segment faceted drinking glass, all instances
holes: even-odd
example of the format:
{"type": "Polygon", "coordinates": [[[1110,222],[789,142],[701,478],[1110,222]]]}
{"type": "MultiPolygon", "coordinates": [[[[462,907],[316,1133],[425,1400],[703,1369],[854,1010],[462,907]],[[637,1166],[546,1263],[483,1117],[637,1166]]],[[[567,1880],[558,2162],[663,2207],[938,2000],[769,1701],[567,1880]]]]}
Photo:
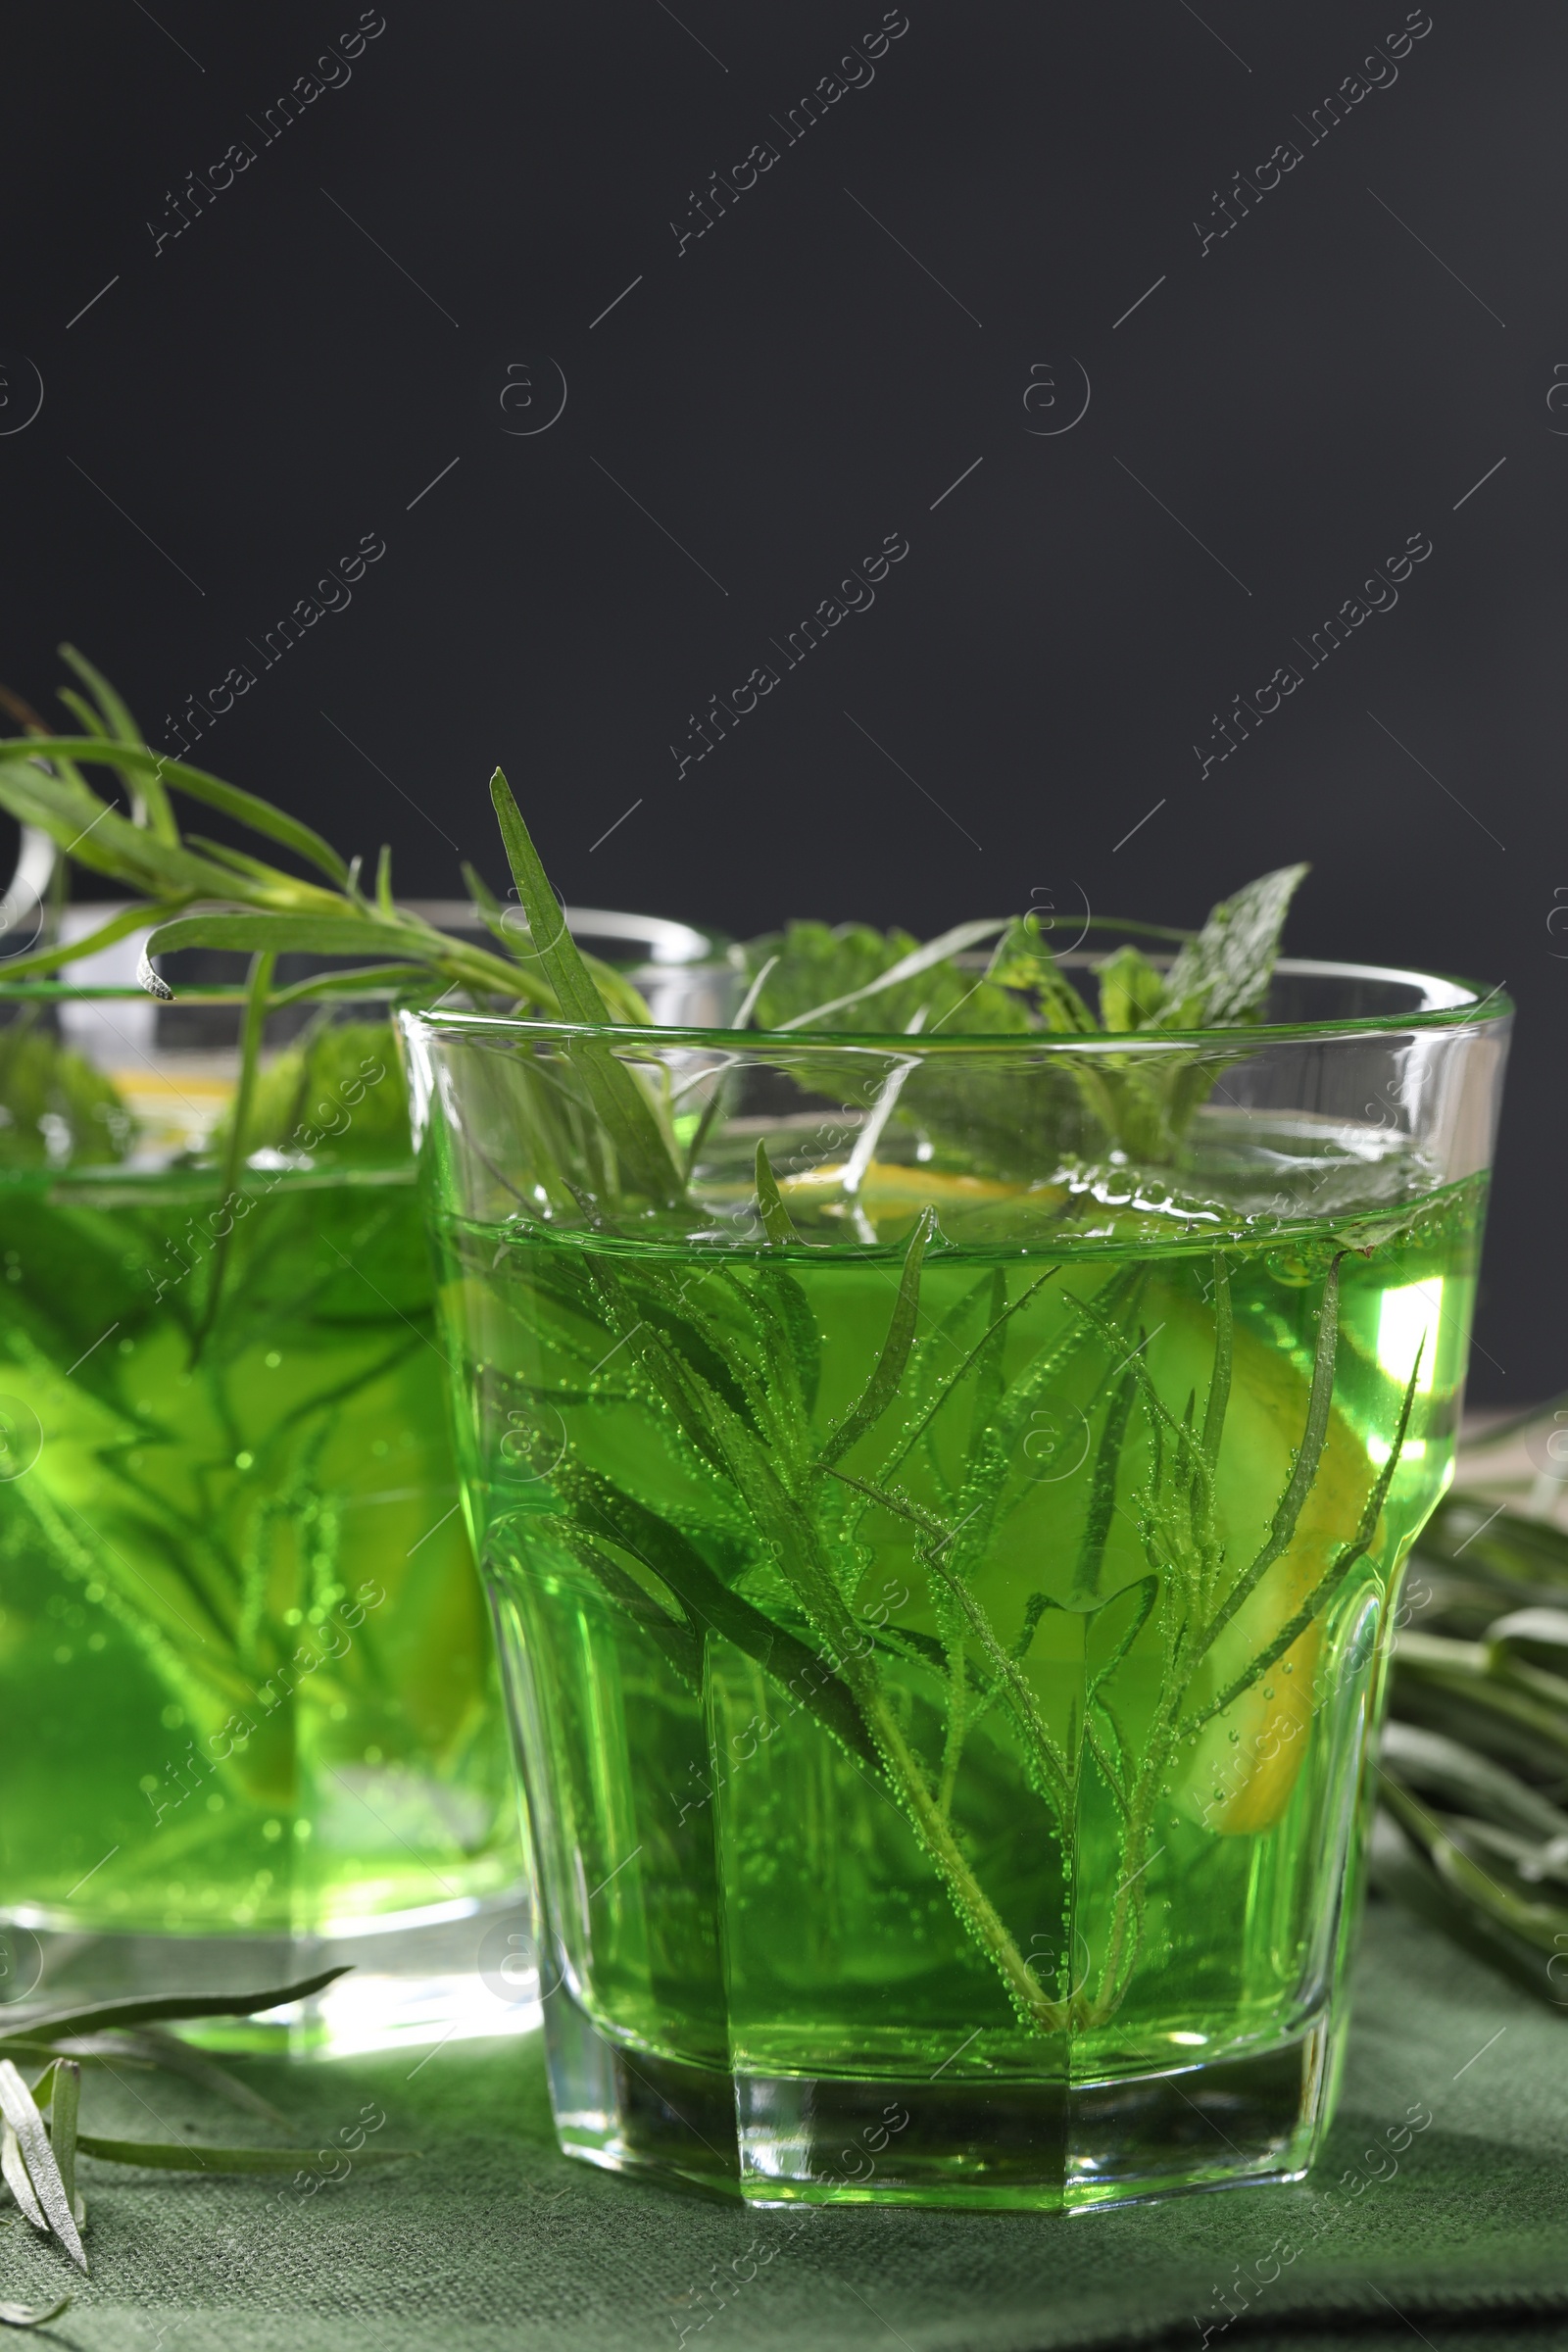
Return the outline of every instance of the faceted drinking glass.
{"type": "Polygon", "coordinates": [[[550,2079],[562,2146],[593,2163],[692,2178],[756,2198],[1065,2208],[1302,2173],[1327,2124],[1339,2062],[1392,1601],[1406,1550],[1449,1479],[1509,1008],[1500,997],[1420,974],[1282,961],[1258,1025],[1181,1035],[943,1037],[598,1028],[439,1010],[402,1016],[468,1515],[494,1615],[533,1837],[550,2079]],[[651,1121],[667,1177],[648,1177],[651,1121]]]}

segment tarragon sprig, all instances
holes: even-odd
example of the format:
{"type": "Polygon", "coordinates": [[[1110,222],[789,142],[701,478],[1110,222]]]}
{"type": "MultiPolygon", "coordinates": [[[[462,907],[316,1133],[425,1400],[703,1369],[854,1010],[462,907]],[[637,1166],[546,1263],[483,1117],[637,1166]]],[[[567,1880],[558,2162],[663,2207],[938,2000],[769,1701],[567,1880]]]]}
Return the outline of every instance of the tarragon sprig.
{"type": "MultiPolygon", "coordinates": [[[[50,945],[7,961],[6,979],[40,978],[155,922],[139,974],[143,987],[167,1001],[174,993],[150,960],[161,954],[201,946],[263,956],[298,952],[358,961],[357,968],[309,985],[313,992],[400,988],[432,982],[553,1018],[564,1013],[539,944],[476,906],[478,918],[510,953],[496,954],[443,932],[391,897],[389,860],[383,850],[373,895],[361,888],[361,859],[346,860],[318,832],[260,797],[149,748],[115,691],[74,648],[61,652],[88,687],[91,702],[68,689],[66,697],[87,730],[78,736],[49,734],[36,722],[24,737],[0,740],[0,804],[16,819],[48,835],[62,855],[136,893],[136,901],[85,939],[50,945]],[[304,879],[266,859],[179,829],[172,794],[203,804],[289,853],[322,879],[304,879]],[[109,767],[131,798],[128,817],[85,780],[83,767],[109,767]]],[[[638,992],[609,965],[586,957],[608,1017],[637,1023],[649,1017],[638,992]]]]}
{"type": "MultiPolygon", "coordinates": [[[[21,2005],[7,2012],[7,2029],[0,2032],[0,2173],[24,2216],[41,2234],[55,2237],[83,2275],[90,2268],[81,2235],[87,2213],[74,2177],[77,2155],[133,2167],[190,2172],[265,2175],[296,2172],[318,2152],[307,2145],[270,2147],[125,2139],[80,2131],[78,2117],[82,2068],[127,2062],[176,2072],[276,2123],[285,2120],[238,2079],[157,2028],[172,2021],[251,2016],[316,1994],[348,1971],[340,1966],[288,1985],[244,1994],[145,1996],[80,2005],[21,2005]],[[46,2061],[29,2085],[16,2062],[46,2061]]],[[[40,2326],[61,2315],[71,2301],[69,2294],[44,2307],[0,2302],[0,2326],[40,2326]]],[[[417,2153],[412,2150],[363,2147],[356,2160],[383,2164],[417,2153]]]]}

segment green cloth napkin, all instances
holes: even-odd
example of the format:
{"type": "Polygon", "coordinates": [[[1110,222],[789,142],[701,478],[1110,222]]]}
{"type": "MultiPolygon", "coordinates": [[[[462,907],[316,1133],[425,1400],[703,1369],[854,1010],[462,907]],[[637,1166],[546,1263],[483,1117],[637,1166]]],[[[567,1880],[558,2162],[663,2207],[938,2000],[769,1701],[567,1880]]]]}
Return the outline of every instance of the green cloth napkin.
{"type": "MultiPolygon", "coordinates": [[[[414,2346],[463,2352],[1054,2352],[1054,2347],[1188,2344],[1295,2346],[1567,2344],[1568,2207],[1568,2024],[1393,1908],[1373,1907],[1358,1967],[1350,2052],[1339,2119],[1323,2161],[1304,2184],[1232,2190],[1074,2217],[838,2208],[756,2212],[597,2173],[556,2152],[537,2036],[297,2068],[256,2064],[252,2078],[324,2141],[377,2100],[390,2118],[379,2138],[422,2149],[423,2159],[315,2190],[253,2180],[132,2175],[84,2165],[93,2276],[48,2338],[92,2352],[402,2352],[414,2346]],[[1397,2151],[1412,2109],[1432,2121],[1397,2151]],[[1224,2333],[1224,2286],[1239,2317],[1224,2333]]],[[[251,2136],[197,2090],[157,2074],[107,2082],[93,2075],[83,2099],[85,2128],[198,2139],[251,2136]]],[[[0,2296],[42,2300],[65,2284],[67,2268],[12,2209],[0,2219],[0,2296]]]]}

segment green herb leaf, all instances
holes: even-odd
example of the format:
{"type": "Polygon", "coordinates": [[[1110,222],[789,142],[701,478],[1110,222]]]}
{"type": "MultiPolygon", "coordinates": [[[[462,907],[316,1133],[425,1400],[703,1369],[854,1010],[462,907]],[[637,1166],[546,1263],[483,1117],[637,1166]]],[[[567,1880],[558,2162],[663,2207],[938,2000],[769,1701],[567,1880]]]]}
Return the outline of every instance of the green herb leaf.
{"type": "Polygon", "coordinates": [[[100,739],[44,737],[26,739],[28,757],[109,764],[143,780],[152,778],[206,804],[289,849],[341,887],[347,882],[348,866],[335,850],[315,831],[250,792],[140,747],[119,742],[110,751],[100,739]]]}
{"type": "Polygon", "coordinates": [[[1242,1022],[1256,1014],[1266,994],[1292,898],[1310,868],[1304,862],[1270,872],[1214,906],[1198,938],[1180,951],[1166,978],[1164,1004],[1155,1016],[1162,1027],[1189,1028],[1242,1022]]]}
{"type": "Polygon", "coordinates": [[[1211,1471],[1216,1464],[1228,1407],[1233,1366],[1234,1320],[1228,1266],[1223,1252],[1214,1252],[1215,1350],[1201,1437],[1202,1451],[1211,1471]]]}
{"type": "Polygon", "coordinates": [[[121,882],[139,894],[168,899],[233,895],[231,880],[223,868],[178,845],[170,845],[123,816],[84,783],[62,754],[65,749],[103,759],[93,739],[27,738],[24,748],[0,743],[0,804],[14,816],[42,830],[79,864],[121,882]],[[52,775],[37,763],[35,750],[46,744],[63,771],[52,775]]]}
{"type": "Polygon", "coordinates": [[[1138,1385],[1136,1373],[1127,1368],[1115,1382],[1095,1458],[1089,1503],[1071,1589],[1073,1597],[1091,1601],[1098,1598],[1101,1569],[1114,1510],[1117,1477],[1131,1410],[1138,1385]]]}
{"type": "Polygon", "coordinates": [[[38,977],[89,956],[147,926],[152,910],[138,903],[119,911],[91,933],[78,939],[7,959],[3,968],[7,984],[18,978],[38,977]]]}
{"type": "MultiPolygon", "coordinates": [[[[58,649],[62,657],[88,688],[97,706],[97,720],[80,699],[67,690],[61,697],[86,723],[90,732],[100,732],[122,745],[145,751],[144,738],[128,709],[110,683],[74,647],[65,643],[58,649]]],[[[117,769],[132,798],[133,811],[161,841],[177,845],[180,834],[161,779],[155,774],[136,777],[122,767],[117,769]]]]}
{"type": "MultiPolygon", "coordinates": [[[[498,767],[491,778],[491,793],[509,861],[538,957],[553,988],[564,1021],[598,1028],[611,1022],[605,1003],[567,928],[564,913],[547,876],[503,772],[498,767]]],[[[601,1040],[579,1040],[572,1049],[594,1102],[614,1145],[629,1189],[663,1206],[680,1205],[684,1190],[668,1140],[646,1094],[629,1068],[601,1040]]]]}
{"type": "Polygon", "coordinates": [[[439,984],[429,965],[418,963],[377,963],[322,974],[285,988],[272,990],[270,1008],[274,1011],[293,1004],[319,1001],[335,1001],[355,996],[400,997],[423,984],[427,992],[439,984]]]}
{"type": "Polygon", "coordinates": [[[0,2325],[21,2328],[28,2328],[45,2325],[61,2316],[72,2304],[72,2296],[68,2293],[51,2304],[30,2306],[0,2300],[0,2325]]]}
{"type": "MultiPolygon", "coordinates": [[[[76,2142],[81,2153],[97,2160],[160,2170],[263,2175],[297,2172],[331,2154],[334,2158],[348,2152],[304,2146],[277,2148],[238,2147],[177,2142],[141,2141],[80,2132],[76,2142]]],[[[352,2153],[353,2164],[381,2165],[418,2156],[419,2150],[366,2146],[352,2153]]]]}
{"type": "Polygon", "coordinates": [[[296,1983],[252,1993],[235,1994],[141,1996],[64,2008],[19,2004],[7,2013],[18,2022],[14,2031],[0,2034],[0,2051],[16,2038],[34,2039],[45,2034],[57,2037],[66,2034],[98,2032],[158,2021],[186,2021],[200,2018],[249,2016],[308,1998],[351,1971],[345,1966],[337,1966],[296,1983]]]}
{"type": "MultiPolygon", "coordinates": [[[[275,958],[270,951],[253,956],[241,1030],[237,1088],[231,1108],[221,1175],[223,1201],[232,1205],[247,1156],[247,1138],[275,958]]],[[[204,1313],[193,1338],[191,1357],[193,1364],[200,1356],[217,1318],[224,1283],[234,1220],[230,1214],[227,1226],[216,1244],[204,1313]]]]}
{"type": "Polygon", "coordinates": [[[47,2217],[49,2226],[84,2274],[88,2267],[75,2222],[73,2202],[66,2190],[59,2166],[37,2107],[24,2081],[9,2059],[0,2059],[0,2113],[16,2137],[37,2199],[47,2217]]]}
{"type": "Polygon", "coordinates": [[[500,934],[500,927],[506,910],[503,904],[468,860],[463,860],[460,865],[463,878],[476,911],[500,934]]]}
{"type": "Polygon", "coordinates": [[[963,922],[932,940],[910,950],[873,979],[781,1023],[781,1028],[792,1031],[871,999],[950,960],[953,956],[1007,928],[1007,918],[985,918],[963,922]]]}
{"type": "Polygon", "coordinates": [[[396,925],[382,925],[352,914],[289,914],[258,911],[212,913],[184,916],[160,924],[146,943],[148,956],[200,947],[241,952],[279,954],[297,952],[325,955],[360,956],[383,933],[389,955],[407,946],[396,925]]]}
{"type": "Polygon", "coordinates": [[[80,2083],[80,2065],[63,2057],[54,2066],[51,2105],[50,2136],[68,2206],[74,2216],[76,2207],[75,2159],[80,2083]]]}
{"type": "Polygon", "coordinates": [[[1166,991],[1165,977],[1135,948],[1128,945],[1121,948],[1098,967],[1101,1024],[1106,1032],[1135,1032],[1159,1012],[1166,991]]]}
{"type": "Polygon", "coordinates": [[[1381,1754],[1382,1765],[1405,1784],[1441,1803],[1446,1811],[1471,1815],[1536,1839],[1553,1840],[1568,1835],[1568,1814],[1514,1773],[1446,1734],[1396,1719],[1385,1727],[1381,1754]]]}
{"type": "Polygon", "coordinates": [[[894,1399],[915,1336],[922,1260],[936,1224],[935,1210],[922,1210],[906,1248],[899,1290],[882,1350],[860,1396],[823,1445],[816,1460],[824,1470],[837,1463],[880,1419],[894,1399]]]}
{"type": "Polygon", "coordinates": [[[36,2196],[22,2154],[19,2137],[8,2120],[0,2125],[0,2170],[19,2206],[29,2223],[41,2232],[47,2234],[49,2222],[36,2196]]]}
{"type": "Polygon", "coordinates": [[[760,1138],[756,1152],[756,1177],[760,1216],[769,1244],[778,1247],[800,1242],[801,1238],[782,1199],[768,1159],[765,1144],[760,1138]]]}

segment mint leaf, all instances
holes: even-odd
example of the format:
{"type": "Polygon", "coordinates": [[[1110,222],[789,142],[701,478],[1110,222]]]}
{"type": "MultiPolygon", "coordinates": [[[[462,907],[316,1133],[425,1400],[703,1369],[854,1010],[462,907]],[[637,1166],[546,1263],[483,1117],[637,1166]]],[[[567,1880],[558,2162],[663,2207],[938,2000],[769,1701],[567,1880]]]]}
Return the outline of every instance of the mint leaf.
{"type": "MultiPolygon", "coordinates": [[[[313,1028],[257,1074],[246,1125],[245,1150],[308,1151],[318,1165],[387,1163],[406,1159],[409,1149],[406,1097],[392,1028],[387,1022],[340,1021],[313,1028]]],[[[229,1140],[230,1120],[226,1119],[213,1140],[221,1152],[229,1140]]]]}
{"type": "Polygon", "coordinates": [[[30,1025],[26,1010],[0,1033],[0,1169],[37,1168],[79,1163],[107,1165],[123,1159],[132,1140],[132,1121],[111,1080],[50,1034],[30,1025]]]}
{"type": "Polygon", "coordinates": [[[1106,1032],[1123,1033],[1141,1028],[1159,1012],[1166,994],[1166,979],[1136,948],[1126,944],[1101,964],[1098,969],[1101,1024],[1106,1032]]]}
{"type": "Polygon", "coordinates": [[[1032,993],[1045,1027],[1059,1034],[1092,1033],[1098,1025],[1091,1010],[1061,971],[1040,930],[1038,917],[1032,912],[1010,924],[993,956],[986,977],[1002,987],[1032,993]]]}
{"type": "Polygon", "coordinates": [[[1302,863],[1269,872],[1214,906],[1199,936],[1181,950],[1165,981],[1165,1002],[1158,1015],[1159,1026],[1187,1028],[1243,1022],[1255,1017],[1266,996],[1291,900],[1310,867],[1302,863]]]}
{"type": "Polygon", "coordinates": [[[754,1023],[759,1030],[803,1029],[820,1019],[835,1030],[906,1034],[918,1014],[925,1034],[944,1029],[950,1035],[1021,1031],[1033,1026],[1026,1009],[1003,988],[962,969],[952,959],[964,946],[976,944],[1003,926],[995,921],[964,925],[924,946],[902,928],[883,933],[861,923],[832,927],[817,921],[793,921],[784,932],[750,942],[741,953],[746,972],[760,987],[755,1001],[754,1023]],[[863,1004],[864,1010],[841,1021],[825,1017],[863,1004]]]}

